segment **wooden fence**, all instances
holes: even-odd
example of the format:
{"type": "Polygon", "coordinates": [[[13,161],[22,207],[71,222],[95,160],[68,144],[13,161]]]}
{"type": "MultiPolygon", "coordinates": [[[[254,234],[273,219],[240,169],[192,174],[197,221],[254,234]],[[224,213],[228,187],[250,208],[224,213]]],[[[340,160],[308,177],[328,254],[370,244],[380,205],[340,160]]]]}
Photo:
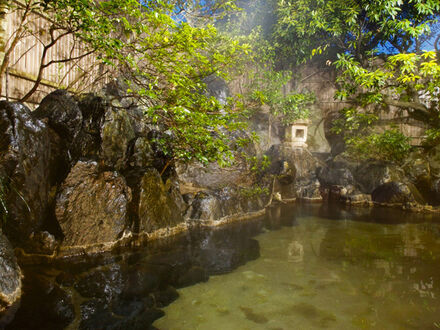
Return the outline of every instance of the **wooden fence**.
{"type": "MultiPolygon", "coordinates": [[[[334,96],[337,89],[335,82],[336,79],[334,70],[329,67],[325,68],[311,65],[303,66],[298,74],[301,78],[299,83],[295,82],[296,86],[289,86],[290,90],[308,91],[313,92],[316,96],[317,99],[315,112],[317,111],[316,115],[319,119],[324,118],[328,118],[331,114],[339,111],[346,107],[350,106],[350,104],[334,99],[334,96]]],[[[415,146],[421,145],[426,129],[426,127],[420,127],[420,123],[417,124],[409,120],[408,122],[396,124],[405,135],[411,139],[411,144],[415,146]]],[[[389,112],[383,112],[379,117],[385,122],[397,117],[398,108],[391,106],[389,112]]],[[[389,128],[389,125],[384,125],[382,129],[389,128]]]]}
{"type": "MultiPolygon", "coordinates": [[[[52,23],[50,18],[34,12],[28,14],[25,21],[23,21],[24,8],[20,7],[17,9],[6,13],[3,24],[5,27],[4,38],[6,50],[12,46],[14,38],[20,33],[18,41],[10,55],[6,71],[2,78],[1,84],[2,88],[1,99],[19,100],[29,92],[35,84],[42,64],[46,64],[50,61],[54,62],[42,71],[40,84],[35,92],[26,102],[36,104],[49,92],[58,88],[65,88],[75,92],[91,91],[99,88],[109,80],[108,76],[93,54],[87,55],[87,50],[70,33],[62,37],[51,47],[47,48],[50,43],[51,37],[48,30],[52,23]],[[43,52],[47,47],[46,57],[42,60],[43,52]],[[65,59],[74,59],[69,62],[65,59]]],[[[55,32],[55,37],[59,36],[61,32],[55,32]]]]}

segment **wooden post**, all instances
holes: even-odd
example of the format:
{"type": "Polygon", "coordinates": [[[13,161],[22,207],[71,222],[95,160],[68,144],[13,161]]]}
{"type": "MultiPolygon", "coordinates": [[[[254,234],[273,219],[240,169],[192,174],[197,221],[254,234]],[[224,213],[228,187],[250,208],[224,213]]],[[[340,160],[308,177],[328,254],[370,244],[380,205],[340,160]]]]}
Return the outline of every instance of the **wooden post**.
{"type": "MultiPolygon", "coordinates": [[[[9,0],[0,0],[0,66],[3,62],[5,55],[5,51],[7,39],[6,32],[6,26],[7,4],[9,0]]],[[[2,95],[2,92],[4,79],[5,78],[0,76],[0,95],[2,95]]]]}

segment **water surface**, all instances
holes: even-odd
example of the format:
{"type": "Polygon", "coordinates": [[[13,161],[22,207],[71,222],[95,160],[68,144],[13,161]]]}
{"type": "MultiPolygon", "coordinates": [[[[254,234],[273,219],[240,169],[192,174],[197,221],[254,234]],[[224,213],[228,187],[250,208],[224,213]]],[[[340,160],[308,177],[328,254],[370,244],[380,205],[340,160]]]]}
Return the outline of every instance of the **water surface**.
{"type": "Polygon", "coordinates": [[[158,328],[162,330],[187,329],[357,329],[440,329],[440,263],[440,223],[438,216],[407,213],[392,209],[372,209],[344,208],[311,204],[305,205],[283,205],[269,209],[267,216],[218,228],[206,228],[195,224],[189,232],[170,238],[106,255],[84,256],[66,260],[62,259],[50,264],[21,264],[24,274],[24,293],[14,319],[7,325],[7,329],[142,329],[158,328]]]}
{"type": "Polygon", "coordinates": [[[153,324],[159,329],[321,329],[440,329],[440,226],[438,220],[432,217],[405,213],[390,209],[358,210],[345,210],[328,208],[324,206],[307,206],[302,208],[287,207],[276,209],[265,219],[263,232],[256,237],[260,247],[260,258],[246,264],[227,274],[211,276],[209,281],[177,290],[181,297],[164,309],[165,315],[153,324]]]}

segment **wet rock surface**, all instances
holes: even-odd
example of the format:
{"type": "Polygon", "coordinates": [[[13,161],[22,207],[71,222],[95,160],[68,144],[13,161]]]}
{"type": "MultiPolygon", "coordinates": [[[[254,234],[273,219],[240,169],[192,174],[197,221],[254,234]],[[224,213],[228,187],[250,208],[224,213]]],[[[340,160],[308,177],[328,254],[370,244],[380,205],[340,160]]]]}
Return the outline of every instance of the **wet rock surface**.
{"type": "Polygon", "coordinates": [[[30,234],[41,229],[46,219],[50,197],[50,188],[51,160],[51,152],[48,128],[42,121],[33,118],[31,111],[26,106],[16,103],[10,103],[2,101],[0,107],[0,177],[4,186],[8,188],[8,194],[5,200],[9,219],[3,229],[4,233],[10,238],[13,243],[23,243],[27,241],[30,234]]]}
{"type": "Polygon", "coordinates": [[[83,119],[81,111],[75,99],[65,90],[56,90],[48,95],[41,101],[40,106],[31,114],[38,119],[47,119],[48,125],[65,141],[69,144],[73,142],[81,129],[83,119]]]}
{"type": "Polygon", "coordinates": [[[63,329],[73,321],[75,317],[75,312],[71,293],[65,290],[60,286],[52,281],[50,276],[45,275],[45,270],[40,270],[40,272],[31,274],[31,270],[24,278],[23,289],[26,294],[24,295],[14,319],[7,327],[9,329],[63,329]]]}
{"type": "Polygon", "coordinates": [[[177,173],[181,182],[190,186],[198,188],[214,190],[224,188],[225,186],[242,185],[246,185],[250,183],[250,178],[243,164],[227,168],[228,169],[222,168],[216,163],[212,163],[205,166],[199,163],[192,163],[188,164],[180,164],[177,168],[177,173]]]}
{"type": "Polygon", "coordinates": [[[355,169],[354,174],[356,181],[358,184],[361,191],[365,193],[370,194],[379,186],[386,183],[393,181],[401,181],[404,177],[404,173],[397,166],[380,162],[363,162],[355,169]]]}
{"type": "Polygon", "coordinates": [[[194,220],[217,220],[229,216],[238,215],[249,212],[254,212],[264,208],[269,197],[265,193],[246,196],[245,191],[230,187],[225,188],[211,191],[203,191],[196,194],[193,198],[186,214],[187,218],[194,220]]]}
{"type": "Polygon", "coordinates": [[[398,182],[390,182],[382,185],[376,188],[372,193],[372,201],[379,203],[387,203],[392,204],[399,203],[403,204],[407,203],[416,202],[416,199],[414,195],[410,185],[398,182]]]}
{"type": "Polygon", "coordinates": [[[101,148],[101,157],[106,165],[113,167],[119,170],[123,169],[128,160],[129,154],[129,146],[136,137],[134,129],[130,121],[128,110],[124,109],[108,108],[105,115],[105,120],[102,127],[101,136],[102,141],[101,148]]]}
{"type": "Polygon", "coordinates": [[[62,185],[57,198],[56,215],[64,236],[63,246],[78,246],[116,241],[126,227],[127,213],[127,206],[131,199],[131,191],[124,179],[116,172],[105,171],[101,173],[96,162],[79,162],[75,165],[62,185]]]}
{"type": "MultiPolygon", "coordinates": [[[[244,162],[239,162],[238,166],[227,169],[211,164],[205,169],[195,164],[183,166],[183,170],[176,173],[174,165],[169,166],[169,161],[153,141],[163,134],[160,129],[147,121],[144,116],[144,109],[118,91],[122,87],[117,84],[100,94],[88,94],[74,97],[65,91],[59,90],[47,95],[34,113],[23,105],[5,102],[1,102],[0,121],[2,138],[0,144],[0,176],[8,194],[6,202],[10,220],[3,229],[13,243],[25,249],[26,253],[51,255],[58,252],[60,245],[64,255],[69,253],[69,248],[76,246],[86,247],[115,242],[124,233],[150,233],[156,230],[173,227],[191,218],[217,220],[225,216],[260,210],[266,205],[268,198],[262,196],[240,195],[238,190],[251,188],[255,180],[249,173],[244,162]],[[183,200],[181,184],[195,188],[183,200]],[[200,190],[206,190],[207,196],[197,195],[200,190]],[[220,211],[215,210],[217,203],[220,211]]],[[[241,138],[244,132],[239,132],[234,138],[241,138]]],[[[248,152],[255,153],[254,147],[250,146],[248,152]]]]}
{"type": "Polygon", "coordinates": [[[174,194],[173,191],[177,189],[173,184],[172,180],[168,180],[164,184],[161,177],[157,170],[151,169],[145,173],[141,181],[141,185],[139,205],[139,232],[151,232],[160,228],[171,227],[183,222],[182,210],[181,206],[183,202],[180,194],[174,194]]]}
{"type": "Polygon", "coordinates": [[[78,106],[82,114],[83,120],[81,130],[78,134],[72,151],[76,159],[86,158],[91,159],[98,159],[101,148],[102,141],[101,134],[101,130],[105,117],[107,106],[103,98],[92,94],[87,94],[80,98],[78,102],[78,106]]]}
{"type": "Polygon", "coordinates": [[[321,200],[320,187],[320,183],[317,176],[318,170],[321,165],[320,161],[315,157],[306,149],[298,147],[293,148],[289,146],[279,145],[275,145],[270,148],[266,154],[272,162],[268,170],[269,173],[276,176],[278,180],[280,193],[282,198],[292,198],[296,197],[304,199],[321,200]]]}
{"type": "Polygon", "coordinates": [[[3,322],[9,317],[7,313],[9,309],[13,308],[14,304],[17,304],[22,294],[22,274],[18,264],[11,245],[5,236],[0,233],[0,309],[0,327],[2,327],[3,322]]]}

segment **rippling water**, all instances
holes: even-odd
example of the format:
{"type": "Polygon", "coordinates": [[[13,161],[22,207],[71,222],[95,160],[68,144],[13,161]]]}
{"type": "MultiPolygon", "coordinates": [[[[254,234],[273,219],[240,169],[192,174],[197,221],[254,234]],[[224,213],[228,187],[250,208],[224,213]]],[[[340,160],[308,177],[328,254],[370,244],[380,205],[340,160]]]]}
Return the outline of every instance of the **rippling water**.
{"type": "Polygon", "coordinates": [[[326,209],[321,206],[310,206],[308,210],[296,210],[292,208],[277,209],[265,222],[265,229],[256,238],[260,246],[260,258],[249,262],[228,274],[211,276],[209,281],[178,290],[181,297],[164,309],[165,315],[153,324],[159,329],[344,329],[440,329],[440,226],[438,220],[416,215],[406,214],[391,210],[361,211],[357,212],[326,209]]]}

